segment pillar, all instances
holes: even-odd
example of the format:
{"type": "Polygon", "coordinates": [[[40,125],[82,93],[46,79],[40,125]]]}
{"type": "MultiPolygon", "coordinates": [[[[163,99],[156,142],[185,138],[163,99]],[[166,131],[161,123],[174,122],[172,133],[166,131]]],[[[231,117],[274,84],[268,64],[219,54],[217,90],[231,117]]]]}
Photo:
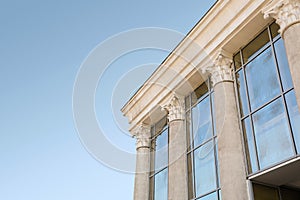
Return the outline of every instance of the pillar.
{"type": "Polygon", "coordinates": [[[274,0],[264,8],[263,11],[265,18],[272,17],[276,20],[276,22],[280,27],[279,31],[281,35],[284,40],[287,56],[288,61],[295,90],[298,107],[300,107],[300,0],[274,0]]]}
{"type": "Polygon", "coordinates": [[[149,198],[149,189],[150,181],[149,177],[150,169],[150,138],[151,136],[150,127],[146,125],[142,124],[141,123],[134,131],[134,135],[136,138],[136,172],[135,176],[134,195],[134,200],[148,200],[149,198]]]}
{"type": "Polygon", "coordinates": [[[184,200],[188,199],[188,191],[187,168],[187,149],[185,127],[185,119],[184,98],[177,95],[174,95],[169,102],[162,107],[168,112],[169,136],[169,163],[168,170],[169,174],[168,179],[168,200],[184,200]]]}
{"type": "Polygon", "coordinates": [[[239,120],[236,100],[235,95],[232,67],[232,56],[221,50],[214,61],[214,65],[206,68],[205,71],[210,73],[212,82],[214,89],[214,104],[215,110],[216,128],[218,147],[218,159],[220,175],[220,179],[222,198],[224,200],[247,200],[248,198],[246,179],[246,168],[243,150],[242,135],[239,125],[239,120]]]}

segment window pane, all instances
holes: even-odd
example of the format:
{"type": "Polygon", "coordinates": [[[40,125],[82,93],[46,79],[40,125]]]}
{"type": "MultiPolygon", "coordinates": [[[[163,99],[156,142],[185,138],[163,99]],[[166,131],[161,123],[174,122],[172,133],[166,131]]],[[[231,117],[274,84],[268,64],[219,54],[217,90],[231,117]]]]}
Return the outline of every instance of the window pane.
{"type": "Polygon", "coordinates": [[[208,90],[208,87],[207,82],[205,82],[197,88],[192,94],[191,96],[192,98],[192,105],[194,105],[198,100],[199,99],[206,94],[207,94],[208,90]]]}
{"type": "Polygon", "coordinates": [[[265,30],[257,37],[245,47],[242,51],[242,52],[244,63],[248,62],[250,60],[256,56],[260,49],[262,49],[266,46],[267,46],[269,42],[269,38],[267,30],[265,30]]]}
{"type": "Polygon", "coordinates": [[[254,129],[257,143],[257,148],[260,165],[261,168],[264,168],[288,158],[293,155],[293,144],[290,135],[287,121],[282,102],[282,99],[278,99],[256,113],[253,116],[254,129]]]}
{"type": "Polygon", "coordinates": [[[243,116],[249,113],[248,102],[247,103],[246,88],[245,83],[243,70],[241,70],[236,74],[237,84],[237,88],[239,97],[240,109],[241,115],[243,116]]]}
{"type": "Polygon", "coordinates": [[[290,91],[287,95],[286,93],[286,101],[288,109],[290,120],[295,141],[298,154],[299,154],[300,150],[300,115],[298,107],[296,100],[295,93],[294,91],[290,91]]]}
{"type": "Polygon", "coordinates": [[[155,200],[167,200],[168,198],[168,170],[167,168],[165,169],[156,175],[155,176],[155,190],[154,194],[155,200]]]}
{"type": "Polygon", "coordinates": [[[254,199],[257,200],[279,200],[279,197],[278,192],[276,188],[269,187],[256,184],[253,184],[254,199]]]}
{"type": "Polygon", "coordinates": [[[162,133],[162,134],[157,137],[156,140],[155,163],[155,169],[156,171],[162,169],[162,168],[167,166],[168,162],[168,129],[165,129],[162,133]]]}
{"type": "Polygon", "coordinates": [[[287,59],[284,44],[282,39],[279,39],[274,45],[275,50],[278,63],[281,77],[284,90],[285,91],[288,89],[293,87],[292,79],[291,76],[287,59]]]}
{"type": "Polygon", "coordinates": [[[216,173],[214,155],[214,146],[212,141],[210,141],[196,150],[195,150],[194,154],[195,166],[195,178],[196,192],[196,196],[199,196],[204,194],[212,190],[216,189],[216,173]]]}
{"type": "Polygon", "coordinates": [[[279,25],[275,23],[274,23],[270,26],[272,38],[275,38],[278,34],[279,36],[279,31],[278,33],[279,29],[279,25]]]}
{"type": "Polygon", "coordinates": [[[239,70],[237,69],[241,68],[242,64],[241,62],[240,51],[236,56],[235,54],[233,61],[234,59],[234,62],[235,70],[239,70]]]}
{"type": "Polygon", "coordinates": [[[250,120],[251,119],[247,118],[246,119],[242,121],[242,125],[244,134],[244,139],[245,143],[246,153],[248,163],[248,167],[249,173],[250,173],[254,172],[258,170],[258,166],[256,157],[255,146],[255,142],[252,133],[251,129],[250,120]]]}
{"type": "Polygon", "coordinates": [[[211,118],[210,113],[210,104],[209,97],[208,97],[204,99],[199,103],[198,103],[196,107],[194,107],[192,112],[193,122],[194,142],[194,147],[195,147],[201,144],[209,138],[213,137],[212,136],[211,118]]]}
{"type": "Polygon", "coordinates": [[[251,106],[252,111],[270,100],[276,96],[280,93],[280,86],[278,81],[276,69],[273,58],[271,48],[269,48],[251,62],[246,68],[246,74],[248,86],[249,95],[251,106]]]}
{"type": "Polygon", "coordinates": [[[200,200],[218,200],[218,196],[217,192],[215,192],[213,193],[208,195],[201,198],[198,199],[200,200]]]}

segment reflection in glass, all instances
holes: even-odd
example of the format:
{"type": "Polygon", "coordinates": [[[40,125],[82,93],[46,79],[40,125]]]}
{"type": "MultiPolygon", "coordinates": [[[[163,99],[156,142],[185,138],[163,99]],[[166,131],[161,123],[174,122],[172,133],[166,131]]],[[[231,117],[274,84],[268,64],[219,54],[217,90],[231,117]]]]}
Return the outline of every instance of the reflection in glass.
{"type": "Polygon", "coordinates": [[[168,198],[168,170],[167,168],[165,169],[156,175],[155,176],[155,184],[154,199],[157,200],[167,200],[168,198]]]}
{"type": "Polygon", "coordinates": [[[246,151],[246,155],[248,163],[248,169],[250,173],[254,172],[258,170],[258,166],[256,157],[255,148],[255,142],[252,133],[251,129],[250,120],[249,118],[245,118],[247,119],[243,120],[242,124],[244,135],[244,139],[246,151]]]}
{"type": "Polygon", "coordinates": [[[240,70],[236,75],[237,83],[237,87],[238,91],[239,99],[240,106],[241,116],[244,116],[249,113],[249,110],[247,100],[245,82],[243,70],[240,70]]]}
{"type": "Polygon", "coordinates": [[[280,93],[280,86],[278,81],[276,69],[272,55],[271,47],[267,49],[255,59],[246,66],[246,75],[248,83],[249,99],[250,97],[251,109],[252,111],[270,100],[276,96],[280,93]]]}
{"type": "Polygon", "coordinates": [[[293,155],[293,144],[290,135],[287,120],[285,116],[284,108],[281,99],[277,99],[277,100],[273,102],[259,111],[253,115],[253,119],[255,135],[257,144],[257,148],[260,166],[262,168],[264,168],[288,158],[293,155]]]}
{"type": "Polygon", "coordinates": [[[282,39],[279,39],[274,45],[275,50],[278,64],[280,72],[282,82],[284,91],[293,87],[292,79],[291,76],[290,72],[286,55],[284,44],[282,39]]]}
{"type": "Polygon", "coordinates": [[[196,192],[196,196],[199,196],[217,188],[216,183],[216,172],[215,168],[214,151],[214,146],[212,141],[210,141],[197,149],[197,150],[194,151],[195,169],[195,178],[196,192]]]}
{"type": "Polygon", "coordinates": [[[256,200],[279,200],[279,195],[277,189],[275,188],[270,187],[256,184],[253,184],[253,188],[254,198],[256,200]]]}
{"type": "Polygon", "coordinates": [[[218,196],[217,192],[214,192],[214,193],[207,195],[201,198],[198,199],[200,200],[218,200],[218,196]]]}
{"type": "Polygon", "coordinates": [[[155,157],[155,169],[156,171],[161,169],[167,166],[168,162],[168,129],[165,129],[156,139],[155,157]]]}
{"type": "Polygon", "coordinates": [[[296,100],[295,93],[294,91],[290,91],[287,95],[286,93],[286,104],[287,102],[288,111],[292,128],[294,139],[295,141],[298,154],[299,154],[300,150],[300,115],[298,107],[296,100]]]}
{"type": "Polygon", "coordinates": [[[194,147],[196,147],[208,139],[208,138],[212,137],[211,114],[210,116],[210,102],[208,97],[207,97],[204,99],[193,108],[192,113],[193,122],[194,140],[194,147]]]}

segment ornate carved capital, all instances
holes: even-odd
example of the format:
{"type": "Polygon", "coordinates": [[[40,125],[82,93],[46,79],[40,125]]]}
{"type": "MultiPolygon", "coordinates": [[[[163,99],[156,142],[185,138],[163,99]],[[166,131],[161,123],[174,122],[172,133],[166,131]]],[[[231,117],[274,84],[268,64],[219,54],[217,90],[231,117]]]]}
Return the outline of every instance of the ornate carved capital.
{"type": "Polygon", "coordinates": [[[151,127],[147,125],[143,124],[139,124],[134,130],[133,133],[136,139],[136,149],[138,149],[142,147],[146,148],[150,148],[151,136],[151,127]]]}
{"type": "Polygon", "coordinates": [[[214,65],[210,66],[207,67],[203,69],[203,73],[207,72],[211,74],[211,79],[213,87],[214,86],[218,83],[226,81],[233,81],[233,76],[232,61],[231,56],[229,56],[229,54],[223,51],[220,51],[214,61],[214,65]]]}
{"type": "Polygon", "coordinates": [[[174,120],[184,120],[185,118],[184,100],[184,98],[182,97],[176,96],[178,95],[173,95],[169,102],[166,105],[162,106],[162,109],[166,110],[168,113],[168,121],[170,122],[174,120]]]}
{"type": "Polygon", "coordinates": [[[290,26],[296,23],[300,23],[300,0],[272,0],[262,11],[263,13],[265,18],[271,17],[275,19],[277,24],[281,27],[280,28],[279,33],[283,36],[284,31],[290,26]]]}

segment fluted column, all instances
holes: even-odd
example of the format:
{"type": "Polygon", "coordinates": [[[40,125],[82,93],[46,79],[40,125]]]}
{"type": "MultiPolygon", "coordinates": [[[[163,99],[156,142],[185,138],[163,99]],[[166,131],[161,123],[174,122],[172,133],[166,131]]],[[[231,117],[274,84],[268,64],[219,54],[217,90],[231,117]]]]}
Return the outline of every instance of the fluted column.
{"type": "Polygon", "coordinates": [[[149,198],[149,185],[150,161],[150,139],[151,135],[149,126],[142,124],[141,124],[133,131],[136,138],[136,172],[135,176],[134,195],[134,200],[148,200],[149,198]]]}
{"type": "Polygon", "coordinates": [[[217,55],[217,57],[214,61],[214,65],[206,68],[203,70],[210,73],[212,82],[214,89],[214,102],[216,123],[216,127],[218,147],[218,160],[220,172],[220,178],[222,198],[224,200],[248,200],[246,180],[246,169],[243,151],[241,131],[240,132],[238,113],[235,95],[234,86],[231,55],[228,55],[226,52],[222,51],[217,55]]]}
{"type": "Polygon", "coordinates": [[[174,95],[167,104],[162,107],[168,112],[169,134],[169,165],[168,170],[169,174],[168,179],[168,200],[184,200],[188,199],[188,195],[187,170],[186,140],[185,127],[185,119],[184,98],[177,95],[174,95]]]}
{"type": "Polygon", "coordinates": [[[287,56],[292,78],[295,90],[298,107],[300,107],[300,0],[274,0],[264,8],[263,11],[265,18],[271,17],[275,19],[277,24],[281,27],[279,31],[282,36],[284,40],[287,56]]]}

